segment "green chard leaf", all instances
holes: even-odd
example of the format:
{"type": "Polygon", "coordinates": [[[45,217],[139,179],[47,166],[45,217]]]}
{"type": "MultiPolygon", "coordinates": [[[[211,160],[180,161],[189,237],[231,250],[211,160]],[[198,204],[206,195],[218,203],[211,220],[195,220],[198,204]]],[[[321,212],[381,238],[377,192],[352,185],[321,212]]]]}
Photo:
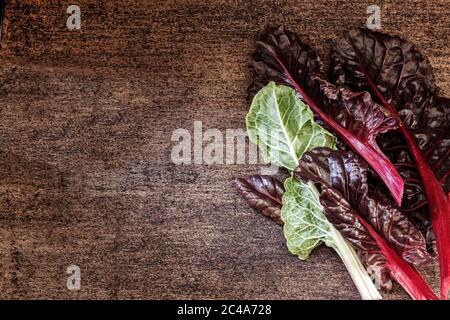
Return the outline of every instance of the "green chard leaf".
{"type": "Polygon", "coordinates": [[[283,85],[277,85],[272,81],[257,93],[254,98],[246,118],[248,136],[251,141],[259,146],[266,161],[276,165],[284,167],[291,171],[295,169],[302,154],[316,147],[323,146],[334,148],[336,143],[336,138],[329,132],[316,123],[312,111],[297,96],[295,91],[291,88],[283,85]]]}
{"type": "Polygon", "coordinates": [[[283,206],[281,212],[282,218],[284,222],[284,232],[288,248],[291,253],[297,256],[302,260],[306,260],[314,248],[325,242],[327,246],[332,246],[331,225],[326,218],[323,212],[323,208],[316,194],[314,194],[314,189],[302,182],[292,177],[285,180],[285,193],[283,197],[283,206]]]}

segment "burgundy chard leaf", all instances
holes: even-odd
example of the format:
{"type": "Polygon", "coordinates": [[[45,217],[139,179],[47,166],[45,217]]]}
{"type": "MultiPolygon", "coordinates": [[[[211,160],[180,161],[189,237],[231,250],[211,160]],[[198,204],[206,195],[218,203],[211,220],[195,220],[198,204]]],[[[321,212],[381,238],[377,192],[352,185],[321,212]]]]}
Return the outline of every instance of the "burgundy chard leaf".
{"type": "Polygon", "coordinates": [[[283,225],[281,218],[282,197],[284,193],[284,187],[282,183],[273,177],[265,175],[252,175],[234,180],[234,185],[237,190],[244,198],[250,206],[258,212],[280,225],[283,225]]]}
{"type": "Polygon", "coordinates": [[[409,263],[420,265],[430,262],[431,258],[426,250],[425,239],[418,229],[409,221],[407,217],[388,200],[380,195],[370,194],[367,179],[367,165],[361,161],[353,154],[349,152],[335,151],[328,148],[316,148],[309,152],[304,154],[301,159],[301,163],[295,171],[295,175],[300,178],[316,182],[320,179],[320,183],[325,184],[340,193],[360,215],[366,219],[375,229],[393,248],[399,254],[409,263]]]}

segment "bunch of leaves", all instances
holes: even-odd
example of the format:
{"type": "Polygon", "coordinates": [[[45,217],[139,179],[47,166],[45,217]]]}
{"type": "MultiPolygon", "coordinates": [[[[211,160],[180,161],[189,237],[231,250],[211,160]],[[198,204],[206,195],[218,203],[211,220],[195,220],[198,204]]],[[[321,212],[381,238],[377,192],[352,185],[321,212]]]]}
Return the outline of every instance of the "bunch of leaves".
{"type": "Polygon", "coordinates": [[[302,126],[294,126],[303,116],[285,123],[294,130],[280,129],[272,143],[267,143],[269,135],[260,139],[261,123],[266,124],[263,132],[277,122],[283,122],[286,115],[291,115],[292,109],[286,108],[289,113],[271,108],[273,104],[267,104],[263,114],[269,114],[265,119],[260,113],[252,114],[252,107],[246,119],[250,139],[261,146],[267,160],[292,170],[304,153],[296,172],[302,182],[287,179],[281,211],[289,223],[284,226],[289,249],[301,258],[306,258],[314,247],[323,242],[330,246],[329,230],[337,229],[356,249],[365,264],[385,289],[390,289],[390,278],[396,279],[414,299],[435,299],[434,294],[410,263],[417,265],[428,262],[430,258],[425,249],[425,240],[415,226],[424,231],[429,225],[426,212],[430,212],[436,237],[441,269],[441,296],[446,298],[449,284],[450,212],[448,205],[449,154],[448,99],[438,96],[431,68],[428,62],[411,43],[399,38],[366,30],[353,31],[337,42],[333,52],[330,71],[332,83],[326,78],[321,61],[313,49],[295,34],[281,27],[265,29],[257,45],[251,61],[252,81],[248,89],[248,96],[251,100],[266,85],[272,81],[291,87],[313,112],[322,130],[329,129],[342,140],[345,150],[353,150],[363,161],[351,154],[313,147],[335,148],[324,143],[303,144],[302,126]],[[332,228],[319,227],[323,237],[308,236],[308,226],[323,223],[323,217],[313,212],[323,212],[332,228]],[[375,185],[372,179],[370,192],[367,179],[367,163],[385,185],[375,185]],[[385,195],[385,186],[398,205],[402,204],[404,183],[403,178],[406,182],[402,211],[398,209],[385,195]],[[305,171],[305,162],[312,155],[316,156],[315,170],[305,171]],[[318,154],[333,155],[334,161],[328,162],[328,168],[318,154]],[[318,206],[308,207],[313,203],[319,203],[324,207],[320,211],[318,206]],[[253,120],[259,117],[264,120],[258,123],[253,120]],[[317,163],[322,163],[323,167],[318,170],[317,163]],[[326,180],[326,171],[332,179],[326,180]],[[405,214],[411,218],[414,224],[409,221],[405,214]],[[292,142],[290,148],[286,141],[292,142]]]}

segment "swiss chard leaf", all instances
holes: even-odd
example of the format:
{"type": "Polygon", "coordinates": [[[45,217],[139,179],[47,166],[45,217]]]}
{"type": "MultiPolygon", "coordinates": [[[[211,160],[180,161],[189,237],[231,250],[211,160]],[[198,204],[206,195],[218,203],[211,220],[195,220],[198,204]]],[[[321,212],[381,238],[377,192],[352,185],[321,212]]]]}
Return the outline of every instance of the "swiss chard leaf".
{"type": "MultiPolygon", "coordinates": [[[[429,105],[424,113],[420,117],[410,110],[402,110],[399,114],[412,133],[413,133],[418,145],[436,177],[438,178],[446,193],[450,191],[450,118],[450,102],[448,98],[438,97],[433,105],[429,105]]],[[[416,225],[424,232],[431,230],[431,223],[427,199],[422,181],[413,157],[409,151],[407,143],[400,133],[393,132],[380,137],[380,146],[385,153],[391,160],[398,169],[405,181],[405,186],[404,199],[402,205],[403,211],[407,212],[416,225]]]]}
{"type": "Polygon", "coordinates": [[[323,242],[331,248],[334,244],[333,238],[331,230],[332,226],[323,213],[323,209],[317,196],[311,187],[293,178],[288,178],[285,182],[286,193],[283,199],[282,218],[285,223],[284,228],[284,232],[288,248],[291,253],[297,256],[302,260],[306,260],[312,251],[323,242]]]}
{"type": "Polygon", "coordinates": [[[310,109],[302,102],[298,98],[294,90],[289,87],[281,85],[277,85],[273,82],[271,82],[257,93],[253,100],[249,111],[246,118],[248,136],[251,141],[259,146],[262,150],[263,155],[266,161],[276,165],[284,167],[293,172],[298,163],[298,160],[303,153],[318,146],[322,146],[335,147],[335,137],[316,123],[310,109]]]}
{"type": "Polygon", "coordinates": [[[450,142],[449,119],[450,107],[448,99],[436,96],[437,91],[431,66],[427,60],[412,43],[398,37],[359,28],[350,32],[335,44],[330,71],[336,83],[358,90],[368,90],[392,116],[398,118],[400,135],[385,136],[381,140],[381,147],[393,161],[407,182],[406,186],[404,207],[422,228],[427,227],[420,215],[427,212],[424,191],[432,221],[441,266],[441,295],[447,299],[450,282],[450,204],[447,197],[450,173],[450,142]]]}
{"type": "Polygon", "coordinates": [[[425,246],[425,241],[419,231],[396,209],[385,200],[381,200],[374,197],[368,192],[367,179],[367,167],[350,152],[334,151],[327,148],[317,148],[302,155],[298,168],[295,172],[295,176],[305,183],[312,183],[318,188],[320,202],[327,218],[356,248],[366,253],[373,251],[383,255],[385,259],[381,261],[382,267],[388,269],[391,276],[399,282],[414,299],[436,299],[435,295],[417,271],[405,261],[423,262],[429,259],[425,246]]]}
{"type": "Polygon", "coordinates": [[[283,225],[281,218],[282,197],[284,193],[284,186],[280,181],[273,177],[265,175],[254,175],[236,179],[234,182],[234,186],[252,208],[263,215],[272,220],[279,225],[283,225]]]}
{"type": "MultiPolygon", "coordinates": [[[[369,192],[367,177],[367,165],[359,160],[356,156],[349,152],[334,151],[327,148],[318,148],[306,153],[302,157],[299,165],[294,173],[298,178],[325,186],[342,197],[370,223],[375,229],[392,247],[398,253],[408,262],[420,265],[428,262],[432,259],[427,252],[425,240],[419,230],[410,222],[406,216],[387,199],[369,192]]],[[[327,198],[321,199],[326,211],[333,209],[333,203],[327,203],[327,198]]]]}
{"type": "Polygon", "coordinates": [[[324,103],[326,112],[339,122],[340,124],[374,149],[381,153],[376,140],[377,136],[381,134],[398,128],[398,123],[397,119],[388,116],[383,112],[382,107],[373,100],[367,91],[361,92],[354,92],[345,87],[337,87],[330,83],[322,79],[316,79],[323,94],[322,99],[324,103]]]}
{"type": "Polygon", "coordinates": [[[394,127],[396,122],[387,118],[377,104],[365,105],[365,103],[372,103],[370,96],[363,94],[353,94],[347,89],[346,91],[338,90],[331,85],[326,83],[322,63],[313,49],[308,45],[302,42],[297,35],[281,27],[267,29],[258,42],[256,51],[252,55],[251,68],[253,72],[252,82],[248,90],[249,99],[260,89],[271,81],[289,86],[295,89],[297,93],[323,122],[350,147],[365,160],[374,169],[391,192],[397,203],[401,203],[403,192],[404,182],[396,169],[385,155],[379,150],[375,140],[376,135],[394,127]],[[337,108],[347,113],[345,117],[333,118],[337,108]],[[326,94],[330,88],[339,95],[333,98],[326,94]],[[383,125],[372,126],[375,122],[383,125]],[[341,105],[343,100],[347,101],[347,104],[341,105]],[[373,118],[374,122],[365,123],[373,118]],[[362,116],[363,112],[368,113],[362,116]]]}

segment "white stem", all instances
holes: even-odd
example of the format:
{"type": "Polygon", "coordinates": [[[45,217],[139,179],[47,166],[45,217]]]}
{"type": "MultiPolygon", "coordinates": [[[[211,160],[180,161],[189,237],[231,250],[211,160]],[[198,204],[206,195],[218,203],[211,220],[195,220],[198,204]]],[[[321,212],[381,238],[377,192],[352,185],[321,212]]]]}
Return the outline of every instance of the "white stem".
{"type": "Polygon", "coordinates": [[[335,244],[334,248],[344,263],[347,269],[363,300],[381,300],[382,297],[361,262],[358,256],[355,251],[350,245],[343,237],[338,230],[337,230],[330,224],[331,229],[330,230],[331,236],[333,237],[335,244]]]}

